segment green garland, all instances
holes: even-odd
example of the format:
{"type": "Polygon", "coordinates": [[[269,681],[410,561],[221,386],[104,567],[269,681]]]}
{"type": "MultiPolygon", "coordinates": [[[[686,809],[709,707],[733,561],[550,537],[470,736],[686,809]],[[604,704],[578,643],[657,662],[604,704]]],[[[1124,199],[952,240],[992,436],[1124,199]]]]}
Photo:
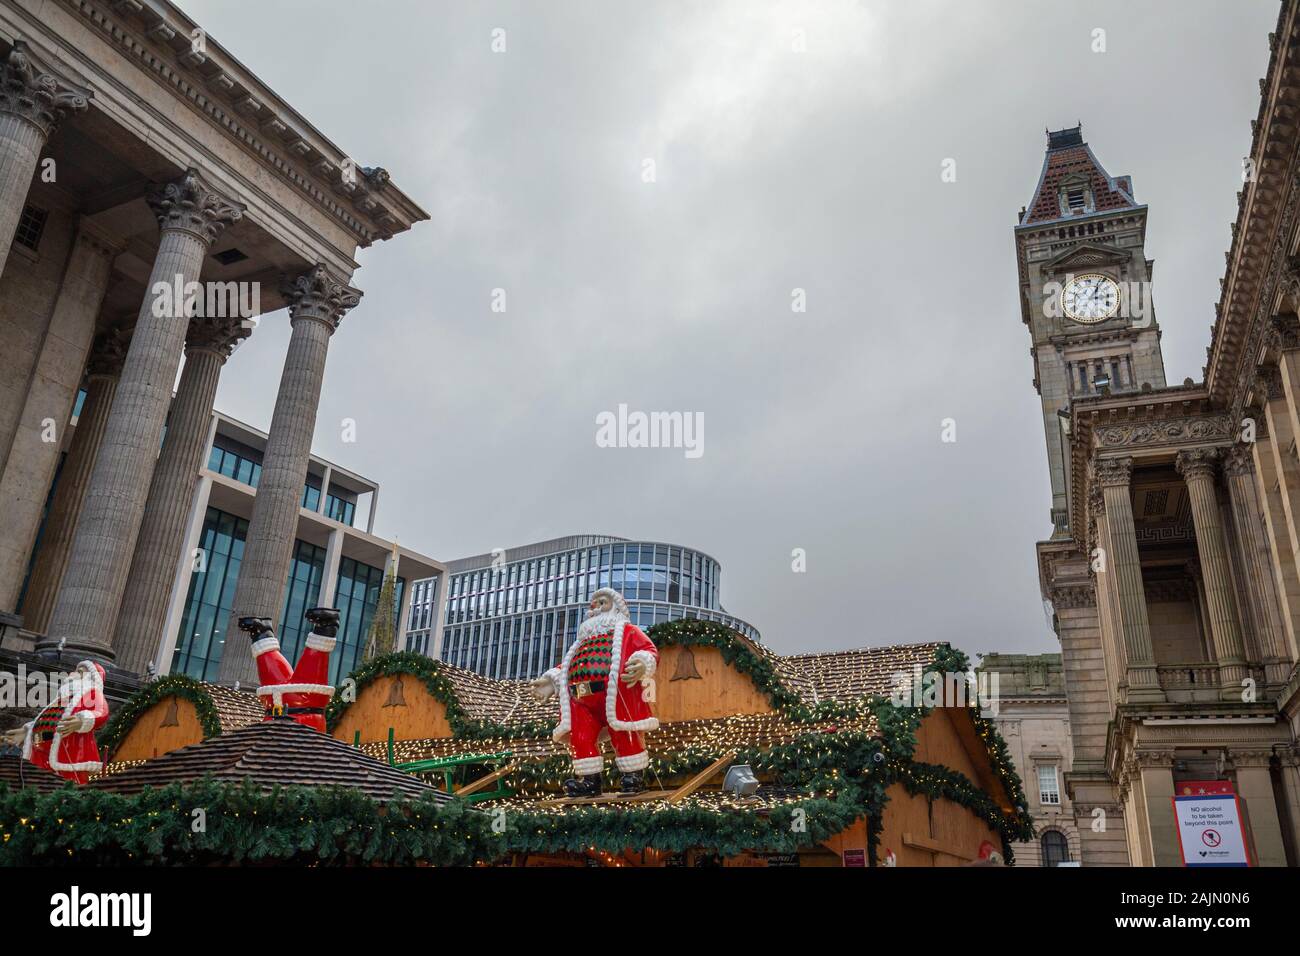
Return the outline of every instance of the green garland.
{"type": "MultiPolygon", "coordinates": [[[[652,626],[649,634],[658,646],[684,645],[717,647],[724,661],[749,677],[780,714],[798,723],[874,715],[880,735],[810,728],[793,743],[741,751],[736,758],[806,796],[766,812],[721,812],[697,805],[653,809],[647,806],[567,808],[563,813],[507,810],[503,833],[484,828],[488,815],[471,813],[458,801],[445,808],[408,801],[389,803],[387,813],[359,793],[321,788],[286,788],[269,795],[211,782],[125,797],[69,788],[43,798],[31,792],[0,796],[0,829],[6,834],[0,862],[47,861],[62,854],[111,862],[360,862],[364,863],[467,862],[519,853],[579,851],[589,847],[617,853],[629,846],[677,852],[702,845],[726,857],[743,851],[788,852],[821,843],[866,816],[870,859],[875,860],[887,787],[899,782],[911,793],[949,800],[971,811],[1000,835],[1008,862],[1012,860],[1010,842],[1033,837],[1022,786],[994,724],[972,708],[969,714],[1016,809],[1010,815],[962,774],[948,768],[915,763],[916,733],[929,707],[897,707],[882,696],[808,706],[783,683],[771,660],[755,653],[732,630],[713,622],[685,619],[652,626]],[[191,835],[188,807],[203,806],[221,822],[203,835],[191,835]],[[801,810],[804,829],[790,825],[801,810]]],[[[358,692],[380,677],[410,674],[419,680],[443,706],[457,738],[546,737],[550,724],[502,725],[469,717],[439,662],[412,652],[398,652],[368,661],[352,674],[358,692]]],[[[214,704],[198,682],[179,676],[156,681],[126,704],[101,734],[101,742],[118,744],[141,714],[170,693],[193,701],[207,736],[220,732],[214,704]]],[[[692,775],[719,756],[704,748],[651,757],[651,777],[692,775]]],[[[570,771],[568,758],[557,756],[522,766],[514,776],[519,789],[553,787],[570,771]]],[[[924,672],[967,672],[966,655],[944,644],[924,672]]],[[[336,696],[327,710],[327,725],[333,730],[351,703],[336,696]]]]}
{"type": "MultiPolygon", "coordinates": [[[[420,680],[431,695],[445,706],[447,718],[455,736],[462,739],[483,739],[497,737],[539,738],[549,736],[552,726],[538,722],[507,726],[470,717],[458,700],[453,685],[443,672],[443,664],[418,652],[401,651],[377,657],[357,668],[348,677],[355,682],[356,695],[377,679],[387,676],[410,675],[420,680]]],[[[332,732],[353,702],[336,693],[326,710],[327,729],[332,732]]]]}
{"type": "Polygon", "coordinates": [[[98,743],[107,760],[146,712],[164,699],[173,696],[186,700],[194,706],[205,738],[219,735],[221,731],[219,712],[211,696],[202,683],[186,675],[169,675],[154,680],[131,697],[116,710],[97,735],[98,743]]]}
{"type": "Polygon", "coordinates": [[[210,778],[188,785],[175,784],[126,797],[97,789],[68,787],[43,795],[29,789],[12,792],[0,784],[0,866],[54,865],[101,866],[144,865],[468,865],[491,853],[489,818],[457,801],[442,803],[429,794],[417,799],[395,799],[383,805],[354,790],[336,788],[284,787],[265,794],[250,784],[217,783],[210,778]]]}
{"type": "Polygon", "coordinates": [[[814,797],[773,808],[769,813],[741,813],[711,810],[700,806],[672,807],[657,810],[634,806],[626,808],[568,808],[563,814],[531,812],[509,814],[504,832],[498,838],[498,858],[508,853],[579,853],[591,848],[617,854],[630,847],[677,853],[701,847],[725,857],[745,852],[792,852],[827,841],[864,815],[867,798],[856,790],[848,789],[832,798],[814,797]]]}

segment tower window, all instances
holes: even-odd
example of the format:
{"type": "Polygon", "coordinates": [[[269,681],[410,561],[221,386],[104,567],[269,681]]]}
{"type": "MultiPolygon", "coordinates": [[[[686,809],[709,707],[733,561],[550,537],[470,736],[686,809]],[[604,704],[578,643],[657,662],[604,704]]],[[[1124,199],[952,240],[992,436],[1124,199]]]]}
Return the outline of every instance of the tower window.
{"type": "Polygon", "coordinates": [[[48,211],[27,204],[23,209],[14,236],[14,241],[33,251],[37,251],[48,217],[48,211]]]}
{"type": "Polygon", "coordinates": [[[1080,215],[1089,213],[1093,211],[1090,191],[1085,184],[1080,183],[1063,187],[1060,193],[1062,212],[1067,215],[1080,215]]]}

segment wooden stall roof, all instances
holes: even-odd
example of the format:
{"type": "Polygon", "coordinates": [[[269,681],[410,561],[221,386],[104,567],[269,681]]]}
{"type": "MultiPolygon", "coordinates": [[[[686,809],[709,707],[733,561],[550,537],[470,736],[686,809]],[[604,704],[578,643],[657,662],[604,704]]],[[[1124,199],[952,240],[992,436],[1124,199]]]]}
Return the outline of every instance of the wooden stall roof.
{"type": "MultiPolygon", "coordinates": [[[[942,643],[934,642],[864,648],[788,656],[779,655],[733,631],[736,648],[770,664],[782,685],[810,708],[831,701],[847,701],[877,695],[888,695],[894,684],[894,675],[901,672],[910,674],[914,667],[925,667],[932,663],[942,643]]],[[[492,679],[442,661],[433,661],[433,665],[452,687],[457,702],[469,718],[507,727],[554,723],[557,717],[555,701],[537,701],[529,690],[528,681],[492,679]]]]}
{"type": "Polygon", "coordinates": [[[771,655],[774,664],[784,683],[810,707],[827,700],[841,701],[876,695],[888,696],[894,685],[894,675],[901,672],[910,674],[915,666],[924,668],[931,663],[942,644],[932,642],[865,648],[787,656],[771,655]]]}
{"type": "Polygon", "coordinates": [[[16,753],[0,755],[0,784],[7,785],[11,790],[32,789],[42,793],[57,790],[64,786],[66,781],[54,773],[22,759],[21,755],[16,753]]]}
{"type": "Polygon", "coordinates": [[[378,800],[388,800],[395,791],[415,798],[436,790],[418,779],[369,756],[347,744],[288,719],[261,722],[218,735],[147,761],[109,766],[104,773],[93,778],[88,786],[125,794],[137,793],[146,787],[161,787],[172,783],[197,781],[209,775],[219,781],[251,781],[265,791],[288,785],[349,787],[378,800]]]}
{"type": "Polygon", "coordinates": [[[217,684],[201,682],[201,687],[210,695],[217,711],[222,733],[224,733],[262,721],[265,715],[265,708],[254,693],[243,691],[237,691],[232,688],[217,684]]]}
{"type": "MultiPolygon", "coordinates": [[[[801,737],[823,733],[860,734],[879,737],[879,728],[874,717],[867,713],[848,719],[796,723],[778,712],[676,722],[662,725],[647,735],[652,759],[672,755],[712,756],[735,750],[763,750],[794,742],[801,737]]],[[[546,736],[492,739],[438,738],[394,741],[394,762],[402,763],[472,754],[510,752],[516,759],[537,760],[553,757],[567,757],[569,749],[546,736]]],[[[362,743],[360,750],[380,760],[387,760],[388,746],[386,742],[362,743]]]]}

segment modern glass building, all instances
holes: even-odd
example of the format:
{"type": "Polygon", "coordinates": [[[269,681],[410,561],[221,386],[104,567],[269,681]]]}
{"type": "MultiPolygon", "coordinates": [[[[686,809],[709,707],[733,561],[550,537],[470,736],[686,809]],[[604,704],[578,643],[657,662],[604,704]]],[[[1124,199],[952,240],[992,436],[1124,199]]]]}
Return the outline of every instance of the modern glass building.
{"type": "MultiPolygon", "coordinates": [[[[193,559],[179,570],[157,660],[161,673],[183,673],[203,680],[216,680],[228,638],[246,653],[247,636],[225,634],[262,466],[266,434],[215,412],[207,461],[196,482],[185,553],[193,559]]],[[[378,484],[313,455],[306,476],[290,566],[276,629],[284,655],[292,664],[299,659],[309,628],[302,613],[312,606],[333,606],[341,609],[339,640],[330,662],[330,680],[337,683],[359,664],[379,602],[386,567],[393,561],[393,544],[372,535],[378,484]],[[364,529],[356,526],[359,504],[367,504],[364,529]]],[[[395,598],[398,620],[397,647],[406,646],[405,631],[410,612],[408,581],[417,577],[427,581],[423,591],[432,591],[444,566],[408,549],[398,547],[395,598]]]]}
{"type": "Polygon", "coordinates": [[[757,641],[761,637],[753,626],[727,613],[720,604],[720,564],[707,554],[677,545],[582,534],[451,562],[447,565],[445,607],[439,640],[437,613],[439,598],[435,581],[414,583],[407,647],[496,679],[528,679],[559,663],[585,615],[593,591],[610,586],[625,596],[632,621],[643,629],[665,621],[688,618],[718,621],[757,641]]]}

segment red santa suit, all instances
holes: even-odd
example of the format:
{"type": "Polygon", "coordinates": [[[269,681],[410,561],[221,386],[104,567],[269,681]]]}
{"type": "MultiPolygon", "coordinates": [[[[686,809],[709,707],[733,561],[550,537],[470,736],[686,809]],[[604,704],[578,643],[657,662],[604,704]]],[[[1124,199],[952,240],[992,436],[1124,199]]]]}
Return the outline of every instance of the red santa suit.
{"type": "Polygon", "coordinates": [[[647,636],[631,622],[620,607],[583,621],[577,641],[569,648],[561,664],[542,675],[550,680],[559,699],[560,719],[551,736],[557,741],[570,743],[575,774],[581,777],[600,773],[604,765],[599,748],[600,734],[607,732],[616,753],[616,766],[623,774],[644,770],[650,762],[640,732],[658,728],[659,722],[648,706],[654,699],[654,674],[657,667],[657,649],[647,636]],[[629,661],[636,659],[646,664],[644,678],[630,687],[620,680],[629,661]],[[591,665],[598,660],[603,673],[596,673],[591,665]]]}
{"type": "Polygon", "coordinates": [[[325,710],[334,692],[334,687],[328,684],[329,657],[336,644],[336,638],[313,632],[306,637],[306,644],[296,668],[292,668],[281,652],[278,639],[271,631],[252,643],[260,684],[257,694],[266,708],[265,721],[282,714],[322,732],[326,731],[325,710]]]}
{"type": "Polygon", "coordinates": [[[108,720],[108,706],[103,690],[105,672],[99,664],[84,660],[78,665],[73,677],[61,685],[58,700],[45,707],[32,722],[28,723],[22,749],[23,757],[39,767],[47,769],[80,785],[87,783],[90,773],[103,769],[94,733],[108,720]],[[56,725],[64,719],[76,719],[80,726],[71,733],[61,732],[56,725]]]}

